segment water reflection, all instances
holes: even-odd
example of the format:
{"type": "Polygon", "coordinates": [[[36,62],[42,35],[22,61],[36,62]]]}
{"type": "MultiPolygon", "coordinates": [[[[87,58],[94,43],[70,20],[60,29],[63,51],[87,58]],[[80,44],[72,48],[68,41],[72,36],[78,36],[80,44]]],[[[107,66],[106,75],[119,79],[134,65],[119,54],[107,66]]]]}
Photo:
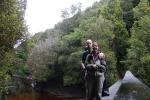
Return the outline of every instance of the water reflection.
{"type": "Polygon", "coordinates": [[[63,97],[53,96],[55,95],[50,95],[47,93],[41,93],[33,92],[29,92],[27,93],[23,93],[11,96],[9,99],[10,100],[70,100],[68,99],[63,97]]]}

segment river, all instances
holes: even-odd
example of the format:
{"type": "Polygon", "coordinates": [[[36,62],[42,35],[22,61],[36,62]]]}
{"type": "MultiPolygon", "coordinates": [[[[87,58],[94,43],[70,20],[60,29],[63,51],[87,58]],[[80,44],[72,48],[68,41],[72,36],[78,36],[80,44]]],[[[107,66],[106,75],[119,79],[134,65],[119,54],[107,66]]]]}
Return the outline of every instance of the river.
{"type": "Polygon", "coordinates": [[[83,100],[79,97],[66,97],[55,95],[51,95],[47,93],[42,92],[44,93],[30,92],[25,92],[27,93],[16,94],[18,95],[13,95],[7,100],[83,100]]]}

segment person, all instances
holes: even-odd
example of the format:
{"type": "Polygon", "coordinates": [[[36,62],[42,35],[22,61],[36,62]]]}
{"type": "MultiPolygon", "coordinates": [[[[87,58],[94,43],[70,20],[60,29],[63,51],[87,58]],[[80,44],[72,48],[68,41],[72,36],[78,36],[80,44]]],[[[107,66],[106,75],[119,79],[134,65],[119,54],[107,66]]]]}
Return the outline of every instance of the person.
{"type": "Polygon", "coordinates": [[[92,50],[92,40],[91,39],[87,39],[85,44],[84,51],[82,56],[81,67],[84,71],[85,69],[85,61],[87,56],[92,50]]]}
{"type": "Polygon", "coordinates": [[[100,56],[101,64],[105,66],[106,70],[104,74],[105,79],[103,85],[102,93],[102,97],[111,95],[109,93],[108,79],[107,74],[106,62],[104,53],[100,52],[100,56]]]}
{"type": "Polygon", "coordinates": [[[102,53],[99,52],[99,48],[97,42],[93,42],[92,45],[92,49],[93,49],[87,56],[85,62],[85,66],[87,73],[85,78],[86,88],[86,100],[93,100],[91,99],[96,98],[96,100],[102,100],[102,93],[103,83],[105,79],[104,74],[106,70],[105,65],[105,61],[103,60],[102,62],[101,58],[102,60],[102,53]]]}
{"type": "Polygon", "coordinates": [[[83,55],[82,53],[81,67],[82,71],[81,69],[81,75],[84,81],[85,85],[84,89],[85,87],[86,90],[86,94],[87,92],[87,86],[85,82],[86,81],[86,77],[87,71],[85,66],[85,62],[87,55],[91,53],[92,49],[92,40],[91,39],[87,39],[85,43],[84,50],[83,55]]]}

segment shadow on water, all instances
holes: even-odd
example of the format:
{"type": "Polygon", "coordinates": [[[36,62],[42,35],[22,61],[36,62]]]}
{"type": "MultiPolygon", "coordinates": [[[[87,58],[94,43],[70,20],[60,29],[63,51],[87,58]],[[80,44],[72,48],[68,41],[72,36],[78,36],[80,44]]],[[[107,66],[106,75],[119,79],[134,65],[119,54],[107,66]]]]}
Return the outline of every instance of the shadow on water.
{"type": "Polygon", "coordinates": [[[128,71],[126,74],[126,75],[122,81],[122,84],[119,90],[114,99],[115,100],[150,100],[150,88],[148,87],[140,81],[135,77],[134,77],[132,73],[128,71]]]}
{"type": "Polygon", "coordinates": [[[36,84],[36,87],[32,88],[30,86],[29,90],[27,87],[26,90],[21,90],[23,91],[19,90],[22,92],[17,91],[18,90],[14,88],[11,90],[17,90],[14,92],[12,91],[12,94],[10,90],[10,94],[3,97],[7,100],[82,100],[83,96],[83,90],[78,88],[79,87],[62,87],[60,88],[55,82],[55,81],[52,82],[47,82],[46,84],[44,83],[40,83],[36,84]],[[29,92],[26,92],[27,91],[29,92]]]}

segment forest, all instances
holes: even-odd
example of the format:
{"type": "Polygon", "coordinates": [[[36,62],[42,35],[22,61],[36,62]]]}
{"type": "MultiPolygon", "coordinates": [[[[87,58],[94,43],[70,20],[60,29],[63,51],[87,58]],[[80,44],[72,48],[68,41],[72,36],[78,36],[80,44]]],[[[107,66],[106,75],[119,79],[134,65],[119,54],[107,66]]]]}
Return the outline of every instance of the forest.
{"type": "Polygon", "coordinates": [[[91,39],[98,42],[106,56],[108,77],[110,86],[119,79],[123,78],[126,71],[129,70],[144,83],[148,86],[150,86],[150,79],[149,75],[150,71],[150,0],[100,0],[99,2],[95,2],[92,6],[87,8],[85,11],[81,11],[81,5],[72,5],[69,10],[62,10],[61,14],[62,14],[63,21],[56,24],[54,28],[45,30],[44,32],[38,32],[33,36],[28,32],[28,28],[25,22],[24,18],[26,7],[26,0],[0,0],[0,99],[4,93],[9,86],[16,86],[18,91],[24,91],[30,87],[30,82],[36,82],[37,87],[55,80],[56,85],[63,87],[80,86],[82,89],[84,82],[82,72],[80,65],[80,63],[84,49],[84,46],[86,39],[91,39]],[[14,79],[14,77],[19,77],[19,79],[14,79]]]}

